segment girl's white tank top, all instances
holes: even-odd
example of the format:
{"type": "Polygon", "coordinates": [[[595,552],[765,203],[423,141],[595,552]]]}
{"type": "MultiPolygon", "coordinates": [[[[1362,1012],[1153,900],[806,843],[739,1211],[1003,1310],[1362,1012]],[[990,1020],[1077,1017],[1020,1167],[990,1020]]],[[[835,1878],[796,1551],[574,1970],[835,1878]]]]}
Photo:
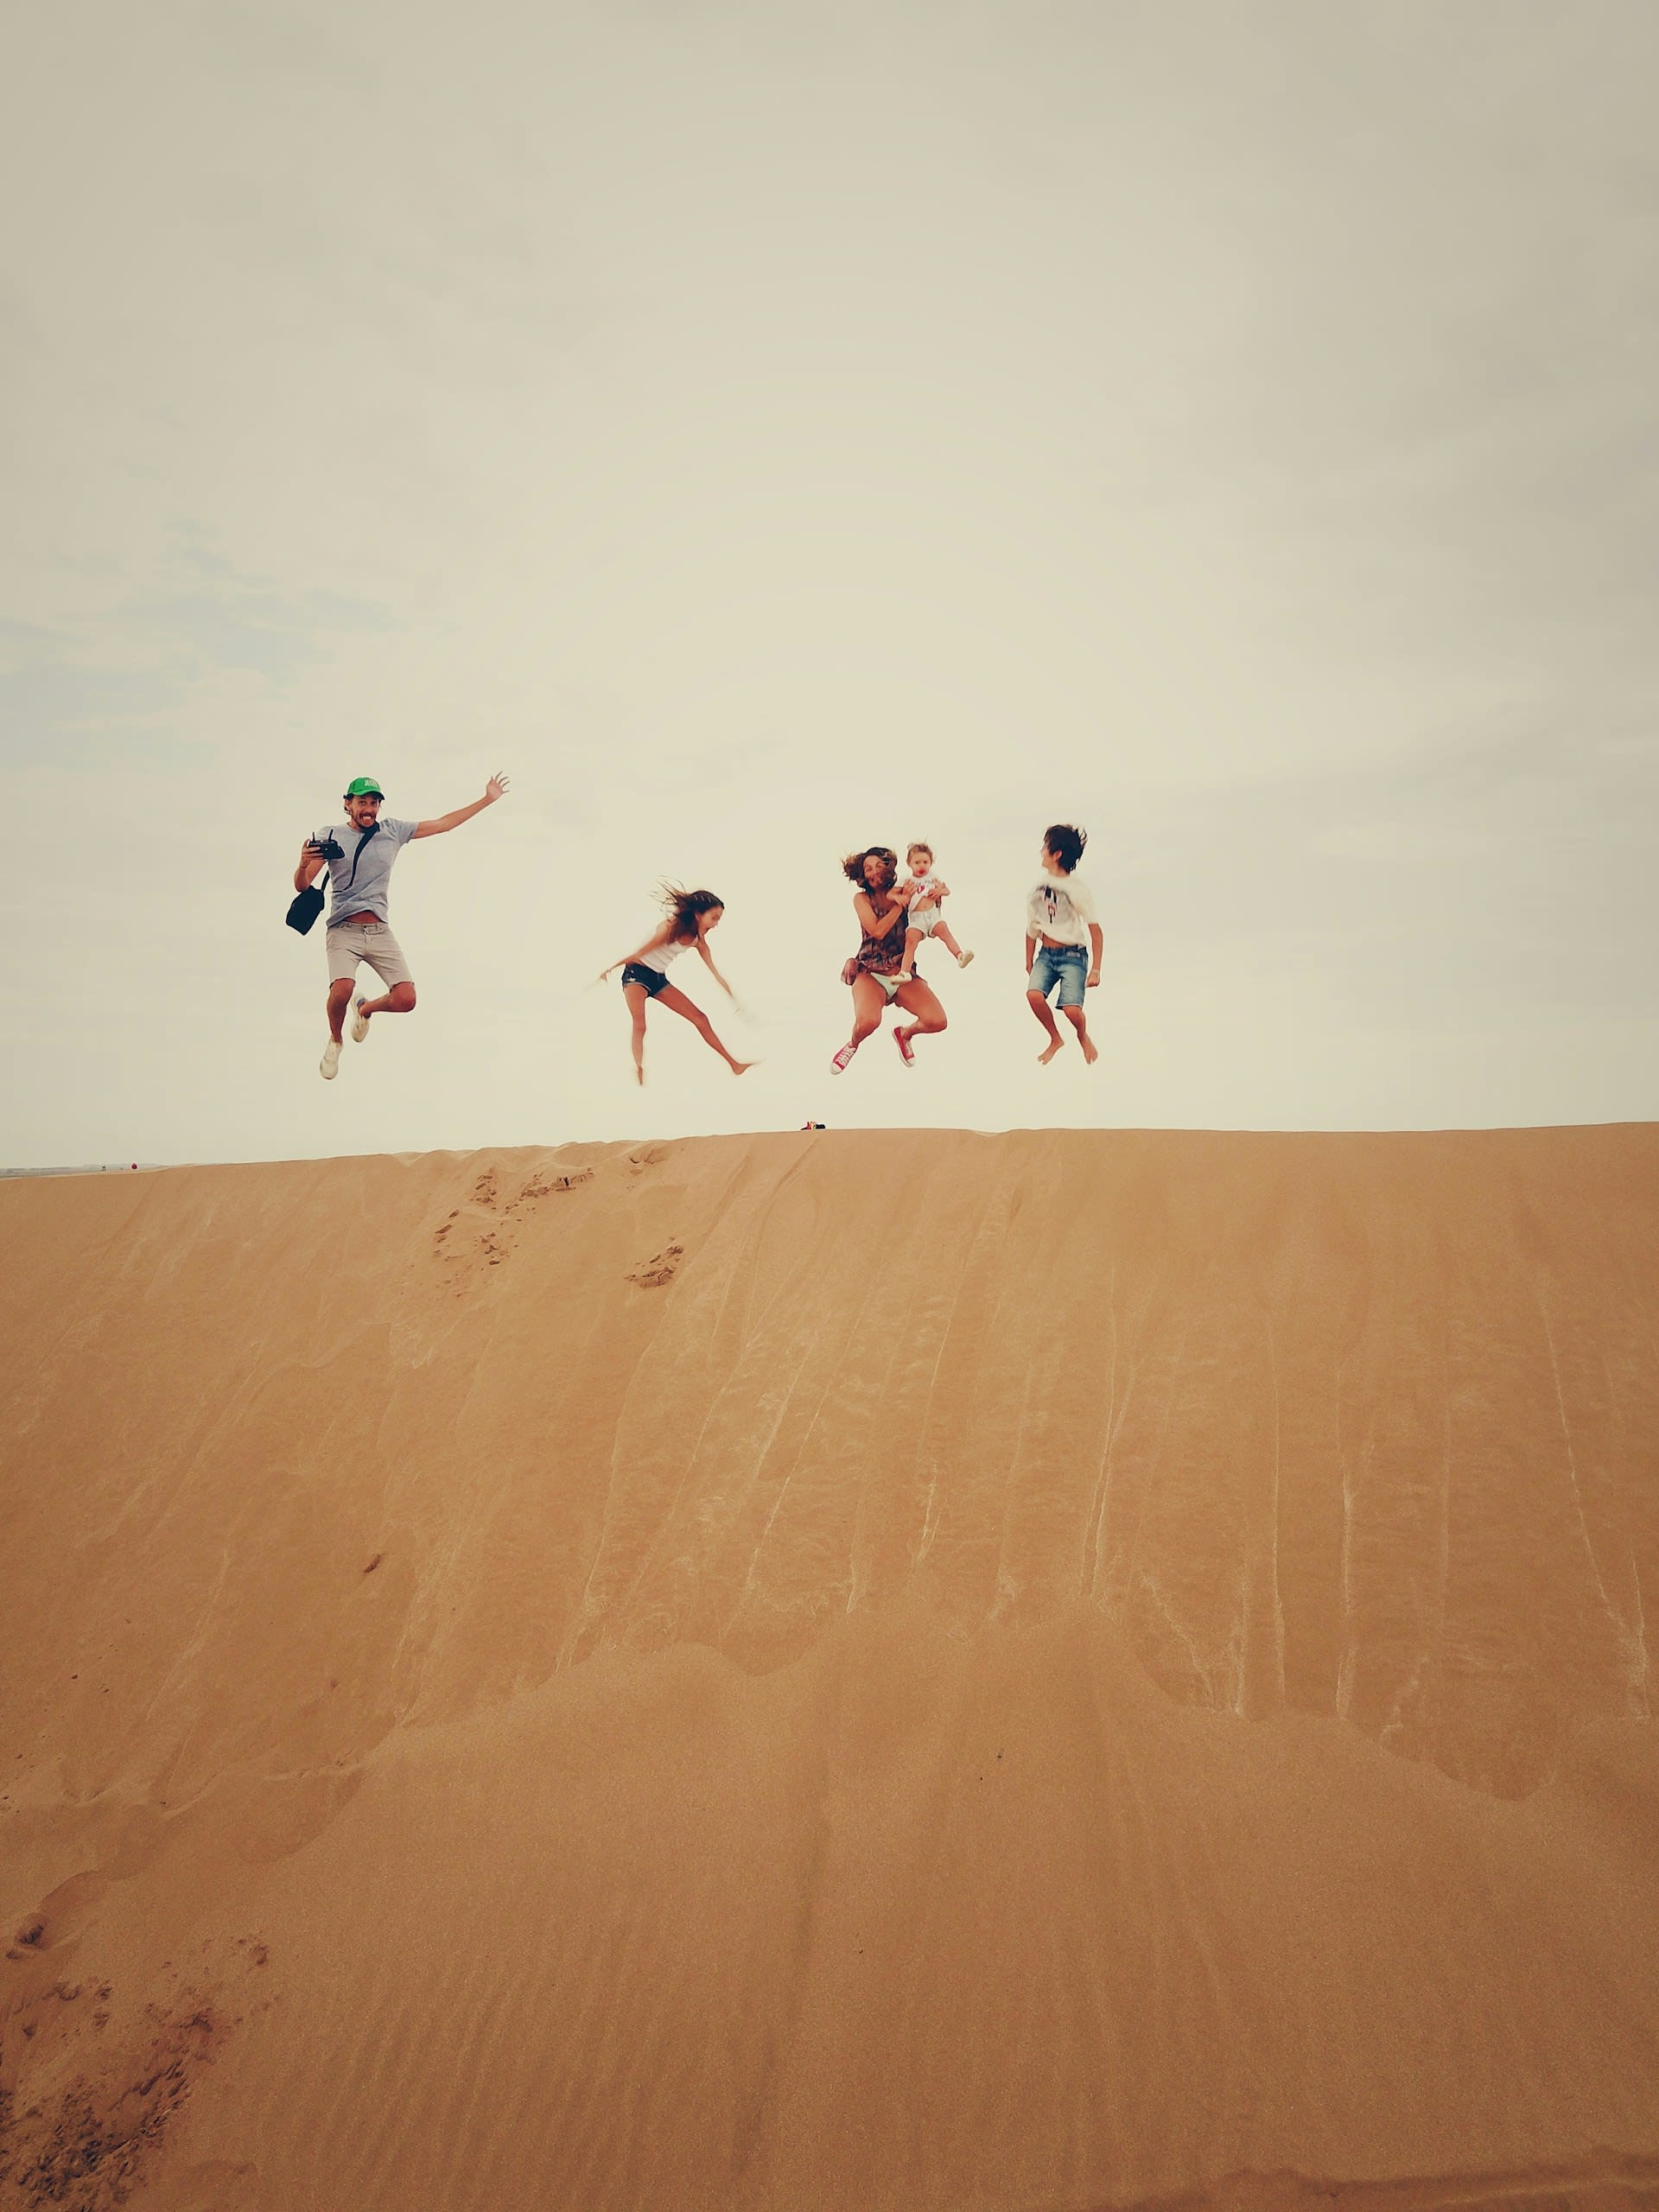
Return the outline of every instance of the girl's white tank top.
{"type": "Polygon", "coordinates": [[[664,974],[670,963],[683,951],[690,949],[688,945],[672,940],[639,956],[639,964],[652,968],[664,974]]]}

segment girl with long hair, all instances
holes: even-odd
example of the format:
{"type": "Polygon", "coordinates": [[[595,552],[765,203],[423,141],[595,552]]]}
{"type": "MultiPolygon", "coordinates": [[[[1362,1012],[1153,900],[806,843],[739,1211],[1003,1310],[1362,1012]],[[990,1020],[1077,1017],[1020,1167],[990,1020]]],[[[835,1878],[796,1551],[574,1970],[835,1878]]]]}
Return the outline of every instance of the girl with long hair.
{"type": "Polygon", "coordinates": [[[724,1046],[704,1014],[688,996],[667,981],[667,968],[683,950],[695,950],[728,998],[733,996],[730,987],[715,965],[706,940],[723,916],[723,902],[709,889],[689,890],[664,884],[661,893],[666,919],[639,949],[601,971],[601,982],[620,965],[624,995],[632,1021],[632,1048],[637,1082],[643,1084],[646,1006],[652,1001],[685,1018],[737,1076],[753,1064],[739,1060],[724,1046]]]}
{"type": "Polygon", "coordinates": [[[944,1008],[931,988],[918,976],[902,978],[907,911],[918,887],[913,880],[899,886],[897,855],[888,848],[873,848],[846,856],[842,871],[856,887],[853,903],[861,930],[860,947],[842,972],[852,988],[854,1020],[851,1038],[832,1058],[832,1071],[844,1073],[861,1042],[879,1027],[889,1004],[912,1017],[893,1033],[901,1060],[907,1068],[914,1065],[912,1042],[917,1036],[940,1033],[949,1026],[944,1008]]]}

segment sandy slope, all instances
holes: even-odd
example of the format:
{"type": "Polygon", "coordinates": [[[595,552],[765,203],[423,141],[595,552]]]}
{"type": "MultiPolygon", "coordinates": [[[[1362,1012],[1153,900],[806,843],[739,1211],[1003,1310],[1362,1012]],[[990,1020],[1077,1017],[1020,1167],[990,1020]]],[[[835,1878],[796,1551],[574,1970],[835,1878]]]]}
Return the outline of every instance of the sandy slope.
{"type": "Polygon", "coordinates": [[[231,2212],[431,2208],[1025,2208],[1325,2202],[1659,2204],[1659,1790],[1648,1626],[1659,1592],[1659,1128],[1439,1136],[822,1134],[23,1183],[0,1189],[0,1405],[6,1558],[0,1598],[0,2077],[6,2096],[0,2203],[231,2212]]]}

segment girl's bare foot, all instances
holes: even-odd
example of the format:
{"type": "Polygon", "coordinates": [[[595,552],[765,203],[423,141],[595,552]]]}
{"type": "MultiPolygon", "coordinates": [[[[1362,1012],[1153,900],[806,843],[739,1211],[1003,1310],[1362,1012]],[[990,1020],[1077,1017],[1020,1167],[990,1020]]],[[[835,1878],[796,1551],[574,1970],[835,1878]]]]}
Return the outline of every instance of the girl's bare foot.
{"type": "Polygon", "coordinates": [[[1096,1063],[1099,1056],[1097,1048],[1086,1035],[1079,1039],[1086,1064],[1092,1065],[1096,1063]]]}
{"type": "Polygon", "coordinates": [[[1047,1065],[1063,1048],[1063,1040],[1058,1037],[1039,1055],[1039,1065],[1047,1065]]]}
{"type": "Polygon", "coordinates": [[[645,1080],[645,1074],[643,1065],[636,1064],[635,1070],[635,1077],[637,1084],[643,1086],[645,1080]]]}
{"type": "Polygon", "coordinates": [[[759,1063],[738,1062],[734,1060],[730,1063],[732,1071],[734,1076],[740,1076],[759,1063]]]}

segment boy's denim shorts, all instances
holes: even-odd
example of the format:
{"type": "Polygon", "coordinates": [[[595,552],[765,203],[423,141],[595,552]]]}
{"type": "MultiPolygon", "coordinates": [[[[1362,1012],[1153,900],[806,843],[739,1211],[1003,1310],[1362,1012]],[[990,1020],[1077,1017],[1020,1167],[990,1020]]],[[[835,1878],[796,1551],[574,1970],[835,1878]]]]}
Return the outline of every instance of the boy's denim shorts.
{"type": "Polygon", "coordinates": [[[1057,982],[1060,985],[1057,1003],[1061,1007],[1081,1007],[1084,1002],[1088,960],[1083,946],[1053,947],[1039,944],[1029,974],[1028,990],[1047,999],[1057,982]]]}

